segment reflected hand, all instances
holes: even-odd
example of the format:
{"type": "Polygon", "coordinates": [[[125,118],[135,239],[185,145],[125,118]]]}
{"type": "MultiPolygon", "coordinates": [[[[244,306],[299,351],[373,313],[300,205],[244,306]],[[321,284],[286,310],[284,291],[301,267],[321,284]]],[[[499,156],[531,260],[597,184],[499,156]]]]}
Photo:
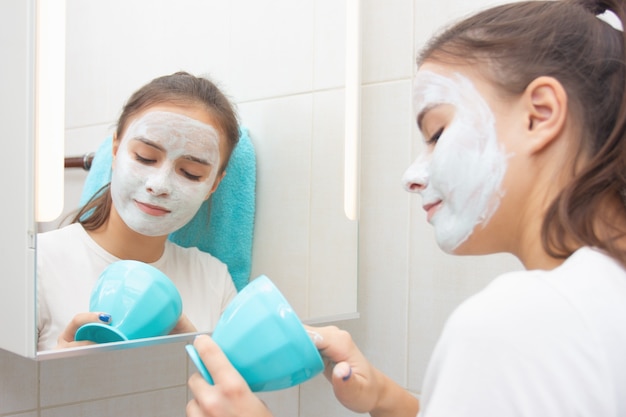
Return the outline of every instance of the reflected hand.
{"type": "Polygon", "coordinates": [[[271,412],[259,398],[251,392],[246,382],[231,364],[218,346],[209,336],[201,335],[194,340],[194,346],[197,350],[209,373],[216,384],[211,386],[196,372],[189,378],[188,385],[195,398],[188,402],[186,411],[188,417],[234,417],[241,416],[272,417],[271,412]]]}
{"type": "Polygon", "coordinates": [[[68,348],[73,347],[89,345],[95,343],[90,341],[75,341],[75,335],[78,329],[85,324],[90,323],[98,323],[109,324],[111,321],[111,316],[106,313],[90,312],[88,313],[80,313],[74,316],[71,322],[67,326],[59,337],[57,341],[56,349],[68,348]]]}
{"type": "Polygon", "coordinates": [[[176,325],[169,334],[173,334],[194,333],[198,331],[185,314],[183,313],[180,317],[176,325]]]}

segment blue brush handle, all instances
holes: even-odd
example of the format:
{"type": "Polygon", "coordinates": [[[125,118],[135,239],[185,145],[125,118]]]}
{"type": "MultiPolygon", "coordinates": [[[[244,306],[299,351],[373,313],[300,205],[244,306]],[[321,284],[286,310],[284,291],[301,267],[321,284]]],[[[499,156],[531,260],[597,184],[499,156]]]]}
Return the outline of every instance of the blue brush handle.
{"type": "Polygon", "coordinates": [[[193,345],[189,344],[185,346],[185,347],[189,356],[194,363],[197,369],[202,376],[209,384],[214,385],[214,383],[209,373],[201,359],[196,349],[193,345]]]}

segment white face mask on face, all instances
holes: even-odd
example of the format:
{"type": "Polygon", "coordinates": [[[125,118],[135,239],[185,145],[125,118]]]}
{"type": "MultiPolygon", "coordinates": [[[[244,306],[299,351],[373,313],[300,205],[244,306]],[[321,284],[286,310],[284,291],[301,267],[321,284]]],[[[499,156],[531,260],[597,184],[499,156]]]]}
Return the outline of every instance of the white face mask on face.
{"type": "Polygon", "coordinates": [[[220,166],[219,135],[212,126],[180,114],[162,111],[153,111],[144,114],[129,125],[116,153],[111,183],[111,196],[116,209],[123,221],[133,230],[146,236],[161,236],[170,234],[186,224],[195,214],[212,190],[220,166]],[[199,173],[204,174],[197,178],[199,173]]]}
{"type": "Polygon", "coordinates": [[[446,126],[436,126],[444,129],[434,148],[422,152],[404,174],[403,181],[408,191],[411,184],[418,184],[422,186],[419,192],[425,205],[440,203],[429,220],[433,226],[438,244],[444,251],[451,253],[469,237],[478,224],[486,225],[498,207],[502,193],[500,188],[507,168],[507,157],[497,141],[494,117],[489,107],[470,80],[458,73],[449,78],[433,72],[420,71],[415,79],[414,98],[415,111],[419,112],[445,104],[453,106],[455,114],[446,126]]]}

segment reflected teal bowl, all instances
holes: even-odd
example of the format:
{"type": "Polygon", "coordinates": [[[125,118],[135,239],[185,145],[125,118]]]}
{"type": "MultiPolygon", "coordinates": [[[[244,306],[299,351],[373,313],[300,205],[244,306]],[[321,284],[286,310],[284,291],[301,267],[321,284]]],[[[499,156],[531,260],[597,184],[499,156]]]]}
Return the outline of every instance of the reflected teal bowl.
{"type": "Polygon", "coordinates": [[[91,294],[89,310],[93,312],[103,312],[111,314],[111,324],[89,323],[81,326],[76,333],[75,341],[87,340],[99,343],[115,342],[168,335],[175,326],[182,312],[182,300],[176,287],[166,275],[156,268],[143,262],[128,260],[122,260],[111,264],[102,272],[91,294]]]}
{"type": "MultiPolygon", "coordinates": [[[[306,381],[320,373],[325,368],[320,354],[296,314],[280,292],[266,276],[260,276],[247,285],[230,303],[218,322],[212,336],[233,365],[247,382],[253,392],[282,390],[306,381]]],[[[210,383],[214,382],[193,345],[186,345],[187,352],[201,374],[210,383]]]]}

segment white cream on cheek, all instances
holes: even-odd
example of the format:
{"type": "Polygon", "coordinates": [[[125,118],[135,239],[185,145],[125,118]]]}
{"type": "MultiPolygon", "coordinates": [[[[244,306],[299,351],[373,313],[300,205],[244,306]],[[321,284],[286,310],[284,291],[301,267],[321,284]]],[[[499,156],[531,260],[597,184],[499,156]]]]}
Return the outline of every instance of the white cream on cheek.
{"type": "Polygon", "coordinates": [[[428,150],[421,154],[406,172],[403,178],[404,184],[418,183],[424,186],[420,191],[425,204],[442,201],[441,206],[431,219],[439,246],[446,252],[452,252],[470,236],[477,225],[486,225],[498,207],[502,194],[501,186],[507,167],[507,157],[497,141],[494,116],[486,102],[474,87],[470,80],[458,73],[449,78],[434,72],[420,71],[416,77],[414,91],[415,110],[419,111],[442,104],[451,104],[455,111],[454,116],[443,132],[432,151],[428,150]]]}
{"type": "Polygon", "coordinates": [[[181,114],[159,111],[146,113],[131,123],[122,138],[116,155],[111,184],[111,195],[116,209],[125,223],[136,232],[150,236],[162,236],[173,232],[186,224],[195,214],[214,185],[220,163],[219,136],[213,127],[181,114]],[[200,181],[192,181],[176,168],[181,157],[191,156],[208,162],[211,167],[210,175],[200,181]],[[164,151],[158,163],[147,164],[140,161],[128,145],[139,139],[145,139],[161,147],[164,151]],[[159,207],[170,212],[163,215],[151,215],[140,209],[137,203],[141,203],[159,207]]]}

